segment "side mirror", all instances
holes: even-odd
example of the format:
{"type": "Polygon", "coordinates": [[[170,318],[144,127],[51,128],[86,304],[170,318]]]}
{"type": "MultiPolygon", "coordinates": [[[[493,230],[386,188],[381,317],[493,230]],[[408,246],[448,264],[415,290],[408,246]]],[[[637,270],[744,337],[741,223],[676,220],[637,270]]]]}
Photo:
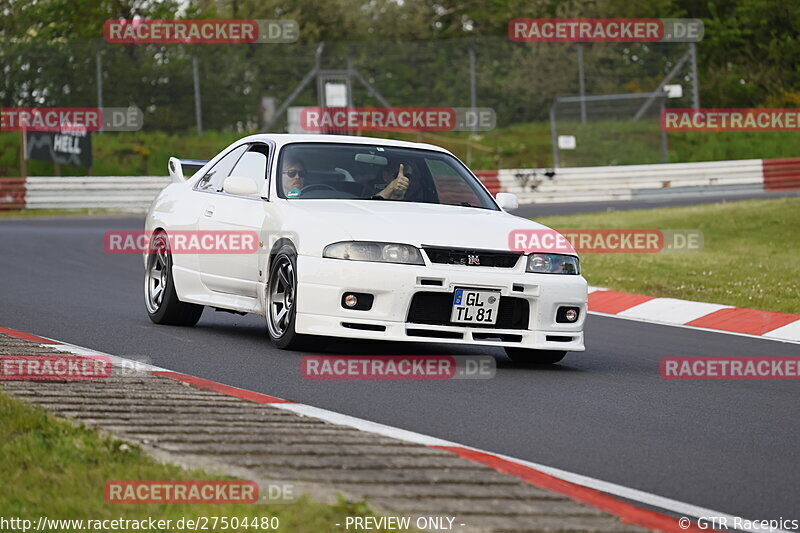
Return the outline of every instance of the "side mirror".
{"type": "Polygon", "coordinates": [[[511,193],[497,193],[495,196],[496,201],[502,210],[503,209],[505,211],[517,209],[519,207],[519,203],[518,199],[516,195],[511,193]]]}
{"type": "Polygon", "coordinates": [[[257,186],[253,180],[249,178],[237,176],[228,176],[223,183],[223,191],[229,194],[241,196],[258,196],[260,192],[257,186]]]}

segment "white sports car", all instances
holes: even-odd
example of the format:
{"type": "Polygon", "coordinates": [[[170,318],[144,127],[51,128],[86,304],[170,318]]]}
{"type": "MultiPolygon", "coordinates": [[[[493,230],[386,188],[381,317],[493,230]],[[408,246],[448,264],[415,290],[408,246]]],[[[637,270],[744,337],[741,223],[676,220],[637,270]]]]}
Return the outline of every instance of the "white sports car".
{"type": "Polygon", "coordinates": [[[237,313],[254,313],[265,316],[270,339],[279,348],[294,349],[319,336],[502,346],[514,361],[549,363],[560,361],[567,351],[584,351],[583,326],[586,314],[587,286],[575,254],[525,253],[509,249],[509,234],[516,230],[546,230],[544,226],[505,212],[518,206],[514,194],[498,193],[494,199],[480,181],[449,151],[432,145],[356,136],[261,134],[238,140],[208,162],[170,158],[169,167],[173,182],[158,195],[149,210],[144,228],[152,241],[145,255],[145,302],[150,319],[157,324],[196,325],[205,306],[237,313]],[[238,233],[256,235],[257,248],[248,253],[176,253],[174,236],[188,233],[202,234],[238,233]],[[184,179],[183,169],[197,169],[192,178],[184,179]]]}

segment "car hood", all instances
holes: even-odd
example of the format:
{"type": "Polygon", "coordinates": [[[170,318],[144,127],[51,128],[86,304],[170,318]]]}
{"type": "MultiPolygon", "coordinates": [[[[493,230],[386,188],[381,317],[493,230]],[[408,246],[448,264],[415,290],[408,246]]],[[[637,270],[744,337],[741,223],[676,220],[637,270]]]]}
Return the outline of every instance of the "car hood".
{"type": "Polygon", "coordinates": [[[321,244],[350,239],[355,240],[404,243],[418,246],[427,245],[466,248],[502,250],[509,248],[509,235],[513,230],[547,229],[543,225],[505,212],[474,208],[433,204],[370,200],[296,200],[287,202],[287,218],[305,227],[296,228],[302,233],[311,232],[322,239],[314,239],[321,244]]]}

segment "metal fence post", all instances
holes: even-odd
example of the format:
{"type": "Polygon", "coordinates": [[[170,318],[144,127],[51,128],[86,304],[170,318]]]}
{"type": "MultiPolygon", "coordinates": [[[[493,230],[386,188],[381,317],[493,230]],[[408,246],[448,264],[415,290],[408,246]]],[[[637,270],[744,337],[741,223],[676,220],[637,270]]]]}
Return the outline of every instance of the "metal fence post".
{"type": "MultiPolygon", "coordinates": [[[[101,52],[99,49],[96,53],[96,71],[97,105],[98,108],[102,109],[103,105],[103,93],[102,70],[102,57],[101,52]]],[[[102,133],[102,129],[101,129],[96,133],[102,133]]]]}
{"type": "MultiPolygon", "coordinates": [[[[667,132],[663,127],[660,127],[661,145],[662,159],[662,163],[667,163],[668,159],[667,132]]],[[[661,99],[660,111],[659,116],[663,117],[666,106],[666,97],[661,99]]]]}
{"type": "Polygon", "coordinates": [[[27,166],[27,146],[26,131],[24,127],[20,131],[20,145],[19,149],[20,161],[20,174],[22,178],[27,178],[28,171],[27,166]]]}
{"type": "Polygon", "coordinates": [[[581,123],[586,123],[587,119],[586,110],[586,103],[583,99],[585,96],[585,82],[584,73],[583,50],[583,46],[579,44],[577,47],[579,75],[579,92],[581,99],[580,105],[581,119],[581,123]]]}
{"type": "Polygon", "coordinates": [[[473,43],[470,41],[469,52],[470,91],[471,120],[473,121],[467,145],[467,165],[471,167],[472,161],[472,151],[471,142],[476,133],[476,108],[477,102],[476,69],[475,53],[473,43]]]}
{"type": "Polygon", "coordinates": [[[550,111],[550,119],[551,139],[553,155],[552,167],[554,169],[558,168],[559,164],[559,155],[557,139],[556,120],[556,115],[555,108],[558,102],[557,98],[551,106],[550,111]]]}
{"type": "Polygon", "coordinates": [[[203,135],[202,115],[201,106],[201,101],[199,79],[199,73],[197,57],[192,54],[192,63],[194,87],[195,107],[195,114],[197,131],[198,135],[203,135]]]}
{"type": "Polygon", "coordinates": [[[697,61],[696,43],[692,42],[690,45],[690,58],[691,66],[692,88],[692,109],[700,109],[699,88],[697,61]]]}
{"type": "Polygon", "coordinates": [[[99,49],[96,53],[96,72],[97,94],[97,104],[98,108],[103,108],[103,93],[102,70],[102,57],[101,52],[99,49]]]}

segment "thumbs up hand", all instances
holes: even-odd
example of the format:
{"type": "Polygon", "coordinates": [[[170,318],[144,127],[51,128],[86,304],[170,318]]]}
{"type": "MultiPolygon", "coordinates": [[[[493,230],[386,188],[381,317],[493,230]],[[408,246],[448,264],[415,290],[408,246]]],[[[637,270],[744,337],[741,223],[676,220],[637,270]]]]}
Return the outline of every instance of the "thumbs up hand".
{"type": "Polygon", "coordinates": [[[404,175],[404,165],[400,163],[397,177],[389,184],[392,188],[392,196],[399,199],[403,198],[408,188],[410,183],[409,178],[404,175]]]}
{"type": "Polygon", "coordinates": [[[397,176],[387,184],[383,190],[376,195],[387,199],[398,200],[404,199],[404,197],[409,187],[410,183],[409,177],[405,176],[403,164],[400,163],[397,176]]]}

